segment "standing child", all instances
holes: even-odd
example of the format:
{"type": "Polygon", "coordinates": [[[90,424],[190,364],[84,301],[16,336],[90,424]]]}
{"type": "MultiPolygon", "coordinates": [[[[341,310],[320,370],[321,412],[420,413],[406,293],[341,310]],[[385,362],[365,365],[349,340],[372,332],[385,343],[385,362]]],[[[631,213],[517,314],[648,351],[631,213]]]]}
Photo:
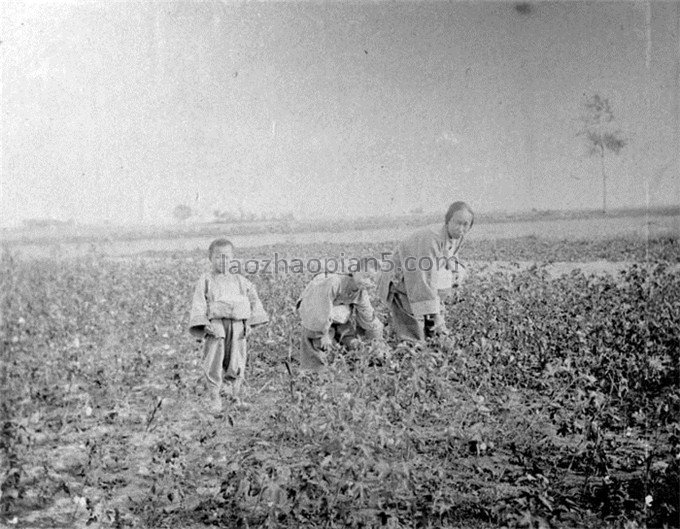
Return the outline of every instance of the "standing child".
{"type": "Polygon", "coordinates": [[[230,272],[230,263],[233,258],[233,245],[228,239],[217,239],[210,244],[208,253],[211,265],[211,272],[202,274],[195,288],[190,313],[189,330],[193,336],[204,337],[203,373],[210,390],[210,409],[218,413],[222,407],[220,391],[224,379],[232,382],[233,395],[238,398],[244,375],[247,356],[246,339],[250,328],[268,322],[268,317],[263,308],[254,285],[244,277],[230,272]]]}

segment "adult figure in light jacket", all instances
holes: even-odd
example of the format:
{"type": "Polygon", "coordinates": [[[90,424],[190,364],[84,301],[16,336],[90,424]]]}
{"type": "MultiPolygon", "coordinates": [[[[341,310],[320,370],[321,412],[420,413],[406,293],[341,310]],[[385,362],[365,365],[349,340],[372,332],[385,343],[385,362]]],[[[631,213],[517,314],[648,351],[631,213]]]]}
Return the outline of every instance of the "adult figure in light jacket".
{"type": "Polygon", "coordinates": [[[474,223],[474,214],[469,205],[459,200],[451,204],[446,213],[443,226],[435,228],[428,227],[417,231],[399,243],[393,253],[388,266],[384,266],[378,284],[378,296],[390,309],[390,322],[398,340],[413,342],[418,342],[438,334],[448,334],[440,294],[459,285],[465,276],[465,267],[458,259],[458,253],[463,243],[465,236],[474,223]]]}

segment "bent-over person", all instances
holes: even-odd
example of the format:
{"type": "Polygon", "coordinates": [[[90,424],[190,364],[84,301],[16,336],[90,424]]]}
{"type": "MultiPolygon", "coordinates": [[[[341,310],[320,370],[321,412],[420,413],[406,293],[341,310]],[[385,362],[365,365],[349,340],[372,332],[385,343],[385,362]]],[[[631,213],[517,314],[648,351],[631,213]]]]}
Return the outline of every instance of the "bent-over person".
{"type": "Polygon", "coordinates": [[[458,260],[457,256],[466,234],[473,224],[474,216],[470,207],[464,202],[455,202],[448,208],[443,226],[435,228],[424,228],[417,231],[398,244],[392,255],[389,268],[384,267],[378,283],[378,296],[390,308],[390,323],[398,340],[410,342],[418,342],[438,334],[449,334],[443,314],[441,296],[460,284],[465,276],[465,267],[458,260]]]}
{"type": "Polygon", "coordinates": [[[302,323],[301,346],[301,368],[318,369],[327,364],[326,352],[335,343],[350,349],[356,348],[362,339],[382,341],[383,333],[383,324],[377,317],[370,301],[367,289],[371,280],[363,273],[352,274],[322,273],[314,277],[305,289],[297,303],[297,308],[302,323]]]}

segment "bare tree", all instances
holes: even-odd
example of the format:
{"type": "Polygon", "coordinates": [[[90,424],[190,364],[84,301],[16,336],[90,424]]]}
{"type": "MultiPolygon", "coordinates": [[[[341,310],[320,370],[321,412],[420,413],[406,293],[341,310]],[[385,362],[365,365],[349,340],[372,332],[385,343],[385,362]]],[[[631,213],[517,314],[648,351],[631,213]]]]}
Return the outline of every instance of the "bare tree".
{"type": "Polygon", "coordinates": [[[608,98],[602,97],[598,94],[594,94],[585,101],[585,112],[582,118],[583,126],[576,136],[584,136],[589,156],[597,156],[600,160],[602,183],[602,210],[605,214],[607,210],[607,177],[605,163],[605,157],[607,153],[618,154],[627,145],[627,141],[623,138],[621,131],[614,127],[614,114],[608,98]]]}

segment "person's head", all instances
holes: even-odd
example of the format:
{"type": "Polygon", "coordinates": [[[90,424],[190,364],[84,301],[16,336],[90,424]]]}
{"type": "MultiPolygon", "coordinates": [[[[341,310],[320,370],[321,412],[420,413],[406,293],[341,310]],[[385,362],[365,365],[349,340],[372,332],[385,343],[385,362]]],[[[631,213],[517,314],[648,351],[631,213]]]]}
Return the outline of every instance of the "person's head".
{"type": "Polygon", "coordinates": [[[373,257],[361,257],[351,271],[352,283],[354,289],[357,290],[371,288],[375,285],[374,278],[379,268],[379,265],[377,259],[373,257]]]}
{"type": "Polygon", "coordinates": [[[213,241],[210,245],[208,251],[209,257],[212,267],[213,272],[218,273],[226,273],[229,268],[230,262],[233,258],[233,243],[226,239],[221,238],[213,241]]]}
{"type": "Polygon", "coordinates": [[[374,281],[372,276],[370,272],[362,271],[351,273],[352,289],[355,290],[360,290],[370,288],[374,286],[374,281]]]}
{"type": "Polygon", "coordinates": [[[457,201],[450,205],[445,216],[445,224],[449,238],[458,239],[465,235],[474,224],[474,213],[468,204],[462,201],[457,201]]]}

